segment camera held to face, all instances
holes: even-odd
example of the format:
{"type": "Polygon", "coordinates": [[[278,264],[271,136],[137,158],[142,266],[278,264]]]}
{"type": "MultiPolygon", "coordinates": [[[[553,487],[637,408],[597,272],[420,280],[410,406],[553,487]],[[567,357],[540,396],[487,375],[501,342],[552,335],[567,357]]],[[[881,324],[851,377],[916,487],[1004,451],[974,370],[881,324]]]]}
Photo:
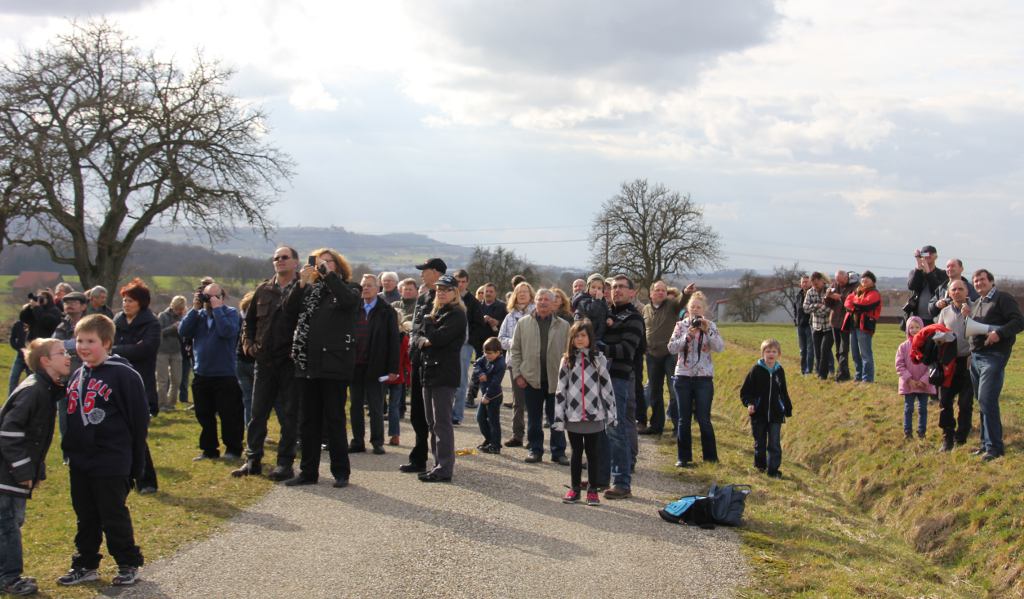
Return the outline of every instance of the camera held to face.
{"type": "Polygon", "coordinates": [[[700,316],[693,316],[691,319],[690,324],[692,328],[698,328],[702,327],[703,323],[703,318],[700,316]]]}

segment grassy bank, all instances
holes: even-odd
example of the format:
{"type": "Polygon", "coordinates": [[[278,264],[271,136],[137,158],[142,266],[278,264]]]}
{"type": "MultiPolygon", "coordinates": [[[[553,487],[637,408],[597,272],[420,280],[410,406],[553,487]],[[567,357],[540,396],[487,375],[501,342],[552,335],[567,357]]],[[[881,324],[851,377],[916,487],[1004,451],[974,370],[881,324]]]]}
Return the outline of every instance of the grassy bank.
{"type": "MultiPolygon", "coordinates": [[[[1020,502],[1024,471],[1021,467],[1021,395],[1024,390],[1024,368],[1019,357],[1011,360],[1002,401],[1007,457],[988,464],[969,454],[976,440],[950,454],[939,454],[938,404],[931,404],[927,439],[904,441],[902,429],[902,400],[897,394],[893,357],[903,334],[894,326],[882,328],[874,343],[878,374],[876,385],[836,384],[798,375],[795,334],[792,326],[723,326],[728,351],[716,357],[716,399],[714,412],[721,464],[684,471],[680,476],[687,480],[753,483],[755,491],[749,504],[749,523],[742,532],[746,550],[755,567],[754,580],[745,596],[915,597],[984,596],[1012,596],[1021,595],[1024,509],[1020,502]],[[749,421],[738,399],[738,386],[756,358],[759,341],[772,335],[783,342],[795,414],[783,428],[783,481],[771,481],[753,469],[749,421]]],[[[666,437],[666,460],[675,453],[666,437]]]]}
{"type": "MultiPolygon", "coordinates": [[[[157,416],[150,426],[149,445],[158,473],[160,492],[143,497],[132,492],[128,502],[135,527],[136,540],[148,562],[170,555],[186,543],[209,536],[223,521],[260,499],[273,484],[264,478],[233,479],[228,474],[237,464],[220,461],[193,463],[192,458],[198,454],[197,444],[199,429],[192,412],[181,410],[157,416]]],[[[74,547],[75,518],[71,506],[66,468],[61,462],[58,433],[47,459],[48,478],[34,494],[28,505],[24,534],[26,575],[37,577],[42,591],[61,597],[91,597],[107,585],[117,569],[109,556],[103,560],[101,572],[102,581],[69,588],[56,586],[55,579],[67,570],[74,547]]],[[[13,353],[8,346],[0,350],[0,366],[5,386],[13,353]]],[[[271,440],[276,438],[275,421],[271,419],[271,440]]]]}

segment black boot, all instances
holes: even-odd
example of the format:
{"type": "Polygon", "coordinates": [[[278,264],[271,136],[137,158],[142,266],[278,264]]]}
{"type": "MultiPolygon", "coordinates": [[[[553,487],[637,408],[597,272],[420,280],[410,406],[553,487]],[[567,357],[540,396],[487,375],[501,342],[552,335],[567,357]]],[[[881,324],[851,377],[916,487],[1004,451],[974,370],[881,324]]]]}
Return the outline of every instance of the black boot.
{"type": "Polygon", "coordinates": [[[946,433],[948,434],[944,434],[942,443],[939,449],[940,452],[952,452],[954,445],[954,435],[946,433]]]}

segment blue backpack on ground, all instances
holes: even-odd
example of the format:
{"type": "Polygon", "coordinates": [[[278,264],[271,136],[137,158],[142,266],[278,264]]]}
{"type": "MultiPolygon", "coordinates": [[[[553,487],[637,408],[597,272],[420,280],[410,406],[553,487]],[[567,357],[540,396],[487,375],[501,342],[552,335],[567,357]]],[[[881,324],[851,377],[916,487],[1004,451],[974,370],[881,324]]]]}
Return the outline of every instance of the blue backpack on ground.
{"type": "Polygon", "coordinates": [[[713,528],[717,525],[738,526],[742,523],[742,517],[745,507],[745,501],[751,490],[750,485],[728,485],[720,487],[714,482],[706,496],[696,495],[682,497],[659,511],[659,516],[664,520],[671,523],[696,525],[702,528],[713,528]]]}

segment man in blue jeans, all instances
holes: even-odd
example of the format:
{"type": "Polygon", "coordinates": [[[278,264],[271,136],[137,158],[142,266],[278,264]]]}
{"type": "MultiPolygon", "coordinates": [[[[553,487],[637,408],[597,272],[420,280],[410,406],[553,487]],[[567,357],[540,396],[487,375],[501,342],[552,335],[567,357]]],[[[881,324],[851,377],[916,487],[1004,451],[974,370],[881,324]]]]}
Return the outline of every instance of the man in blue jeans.
{"type": "MultiPolygon", "coordinates": [[[[539,289],[535,296],[535,312],[519,320],[514,332],[508,360],[514,383],[525,392],[527,415],[527,445],[530,452],[525,461],[529,463],[541,462],[544,449],[543,421],[546,416],[549,421],[554,421],[554,395],[557,385],[561,357],[566,350],[569,326],[567,322],[553,314],[555,294],[548,289],[539,289]]],[[[551,428],[550,433],[551,461],[567,466],[570,462],[566,455],[566,438],[564,432],[551,428]]]]}
{"type": "Polygon", "coordinates": [[[1024,317],[1015,298],[1008,293],[997,290],[994,285],[994,276],[987,269],[980,269],[973,274],[974,287],[981,296],[970,308],[970,316],[976,321],[990,326],[987,335],[976,335],[969,338],[972,352],[971,376],[978,403],[981,420],[980,447],[973,453],[988,462],[1004,455],[1004,448],[999,403],[999,396],[1004,382],[1005,370],[1017,334],[1024,330],[1024,317]]]}
{"type": "Polygon", "coordinates": [[[609,312],[610,325],[606,329],[604,337],[606,348],[605,353],[609,361],[609,370],[616,398],[617,426],[608,428],[612,485],[605,493],[606,499],[622,499],[631,497],[631,471],[633,458],[630,440],[632,432],[630,427],[636,427],[629,410],[634,391],[633,374],[633,360],[645,334],[644,319],[632,303],[635,293],[633,281],[625,275],[616,275],[611,286],[612,305],[609,312]]]}
{"type": "Polygon", "coordinates": [[[651,285],[650,294],[650,303],[643,306],[642,313],[645,325],[646,345],[646,363],[648,383],[647,407],[651,409],[649,425],[640,429],[637,434],[646,435],[659,435],[663,432],[665,423],[665,407],[663,391],[667,379],[670,401],[674,401],[674,389],[671,382],[671,377],[675,369],[676,357],[668,352],[667,343],[674,329],[680,310],[685,307],[689,298],[696,289],[696,285],[692,283],[685,288],[680,297],[669,297],[667,283],[659,280],[651,285]]]}

